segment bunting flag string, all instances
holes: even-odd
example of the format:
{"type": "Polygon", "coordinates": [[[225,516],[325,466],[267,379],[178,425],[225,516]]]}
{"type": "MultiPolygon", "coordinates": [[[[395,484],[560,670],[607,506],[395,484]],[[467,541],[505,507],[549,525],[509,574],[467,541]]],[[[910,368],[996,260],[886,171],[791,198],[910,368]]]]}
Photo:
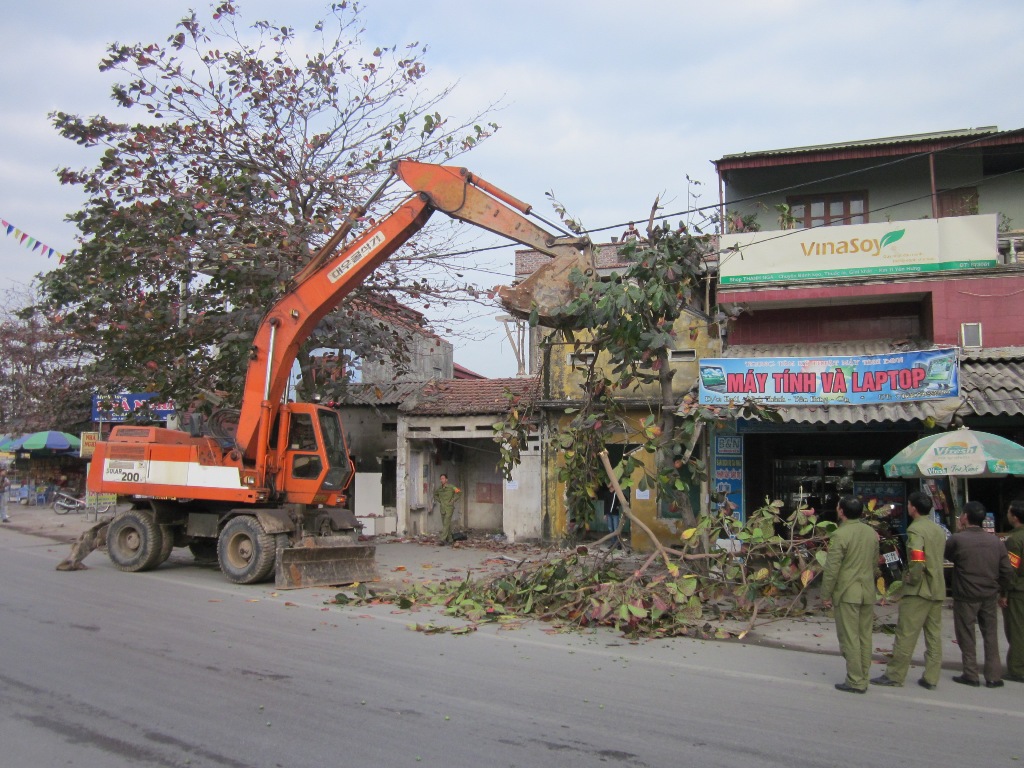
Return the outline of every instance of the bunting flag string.
{"type": "Polygon", "coordinates": [[[59,264],[63,264],[66,258],[66,256],[39,240],[31,236],[27,233],[17,228],[5,220],[0,219],[0,223],[4,232],[8,236],[13,236],[18,243],[28,248],[33,252],[38,252],[50,258],[55,255],[59,257],[59,264]]]}

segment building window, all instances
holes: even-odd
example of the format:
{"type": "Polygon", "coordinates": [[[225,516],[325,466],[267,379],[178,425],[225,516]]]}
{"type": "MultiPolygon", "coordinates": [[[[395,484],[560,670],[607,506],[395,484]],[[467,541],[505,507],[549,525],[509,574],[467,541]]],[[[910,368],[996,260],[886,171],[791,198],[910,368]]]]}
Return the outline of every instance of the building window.
{"type": "Polygon", "coordinates": [[[696,350],[692,349],[686,349],[682,350],[669,350],[669,362],[691,362],[696,360],[696,350]]]}
{"type": "Polygon", "coordinates": [[[962,187],[954,189],[937,192],[937,207],[939,218],[972,215],[978,215],[979,205],[978,191],[976,187],[962,187]]]}
{"type": "Polygon", "coordinates": [[[576,353],[568,355],[568,358],[570,366],[575,369],[586,369],[593,363],[596,357],[595,353],[576,353]]]}
{"type": "Polygon", "coordinates": [[[961,346],[968,348],[978,348],[982,347],[982,323],[961,323],[961,346]]]}
{"type": "Polygon", "coordinates": [[[795,229],[827,226],[868,223],[867,191],[859,191],[817,195],[809,195],[790,197],[787,201],[795,229]]]}

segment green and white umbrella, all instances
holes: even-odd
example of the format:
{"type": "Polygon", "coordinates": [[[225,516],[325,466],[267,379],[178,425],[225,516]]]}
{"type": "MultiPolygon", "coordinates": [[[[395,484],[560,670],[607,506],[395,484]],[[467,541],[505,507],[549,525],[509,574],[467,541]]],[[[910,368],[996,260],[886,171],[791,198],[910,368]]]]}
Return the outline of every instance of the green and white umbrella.
{"type": "Polygon", "coordinates": [[[996,435],[965,429],[928,436],[918,440],[903,449],[884,465],[885,476],[892,478],[915,478],[944,476],[965,477],[996,477],[1024,474],[1024,446],[996,435]]]}

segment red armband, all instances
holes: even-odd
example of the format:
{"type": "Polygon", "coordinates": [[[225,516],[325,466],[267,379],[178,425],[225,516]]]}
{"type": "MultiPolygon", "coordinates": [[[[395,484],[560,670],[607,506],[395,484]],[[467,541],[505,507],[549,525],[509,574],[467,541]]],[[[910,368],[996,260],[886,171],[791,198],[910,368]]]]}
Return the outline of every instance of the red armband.
{"type": "Polygon", "coordinates": [[[926,562],[926,558],[924,550],[911,550],[910,553],[910,558],[909,558],[911,562],[926,562]]]}
{"type": "Polygon", "coordinates": [[[1014,553],[1008,553],[1009,560],[1011,564],[1014,569],[1019,569],[1021,562],[1021,556],[1014,553]]]}

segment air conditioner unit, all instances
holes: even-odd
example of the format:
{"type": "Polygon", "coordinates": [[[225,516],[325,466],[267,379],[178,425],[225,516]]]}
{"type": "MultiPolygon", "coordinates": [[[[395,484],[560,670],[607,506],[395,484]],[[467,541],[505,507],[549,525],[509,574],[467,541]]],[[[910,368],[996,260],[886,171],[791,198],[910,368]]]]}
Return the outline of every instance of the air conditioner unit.
{"type": "Polygon", "coordinates": [[[982,347],[982,323],[961,323],[960,340],[961,346],[965,348],[978,348],[982,347]]]}

